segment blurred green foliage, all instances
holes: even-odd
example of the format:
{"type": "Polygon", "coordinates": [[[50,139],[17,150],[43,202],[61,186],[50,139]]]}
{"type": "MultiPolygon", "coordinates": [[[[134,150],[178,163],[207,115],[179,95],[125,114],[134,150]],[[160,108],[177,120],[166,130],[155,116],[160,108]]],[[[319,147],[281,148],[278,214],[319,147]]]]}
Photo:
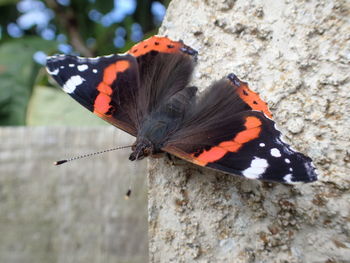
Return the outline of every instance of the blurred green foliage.
{"type": "MultiPolygon", "coordinates": [[[[80,105],[68,102],[70,98],[62,93],[48,77],[44,69],[45,56],[57,53],[77,54],[83,56],[93,56],[124,52],[142,38],[146,38],[156,33],[160,22],[155,13],[156,7],[160,10],[168,5],[170,0],[159,1],[149,0],[107,0],[103,1],[93,0],[20,0],[0,0],[0,125],[25,125],[84,124],[80,120],[84,119],[84,110],[80,109],[80,105]],[[124,7],[124,15],[120,15],[124,7]],[[137,36],[135,29],[140,31],[137,36]],[[135,41],[135,36],[140,38],[135,41]],[[119,14],[121,19],[117,19],[119,14]],[[36,89],[36,85],[41,87],[36,89]]],[[[101,124],[101,121],[92,121],[88,116],[86,123],[101,124]]]]}
{"type": "Polygon", "coordinates": [[[0,46],[0,81],[1,85],[0,92],[0,125],[24,125],[26,121],[26,112],[28,104],[37,75],[41,66],[33,61],[33,54],[38,50],[43,50],[49,53],[56,49],[56,42],[44,40],[38,37],[26,37],[21,39],[7,41],[0,46]]]}
{"type": "Polygon", "coordinates": [[[2,6],[7,4],[14,3],[18,2],[18,0],[0,0],[0,5],[2,6]]]}
{"type": "Polygon", "coordinates": [[[78,104],[78,103],[65,93],[52,88],[49,88],[45,86],[36,86],[30,101],[30,104],[28,108],[27,121],[27,125],[31,125],[35,126],[42,125],[46,125],[57,126],[61,125],[84,126],[88,125],[93,126],[110,125],[94,114],[92,114],[85,108],[78,104]],[[42,105],[47,105],[48,100],[51,104],[43,110],[42,105]]]}

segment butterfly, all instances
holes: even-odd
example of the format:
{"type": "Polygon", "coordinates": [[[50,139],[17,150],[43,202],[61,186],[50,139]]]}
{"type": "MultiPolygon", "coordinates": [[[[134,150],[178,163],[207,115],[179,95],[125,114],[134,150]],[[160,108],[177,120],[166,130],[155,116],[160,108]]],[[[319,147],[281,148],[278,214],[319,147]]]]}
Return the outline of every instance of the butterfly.
{"type": "Polygon", "coordinates": [[[293,149],[285,142],[272,119],[272,115],[265,102],[233,73],[214,83],[198,96],[197,87],[189,85],[196,64],[198,52],[181,41],[173,41],[166,37],[154,36],[135,45],[127,53],[90,58],[85,58],[67,55],[58,55],[47,58],[47,71],[63,89],[69,95],[93,113],[120,129],[136,137],[129,159],[133,161],[165,152],[195,164],[248,178],[284,183],[309,182],[317,180],[317,174],[311,159],[293,149]]]}

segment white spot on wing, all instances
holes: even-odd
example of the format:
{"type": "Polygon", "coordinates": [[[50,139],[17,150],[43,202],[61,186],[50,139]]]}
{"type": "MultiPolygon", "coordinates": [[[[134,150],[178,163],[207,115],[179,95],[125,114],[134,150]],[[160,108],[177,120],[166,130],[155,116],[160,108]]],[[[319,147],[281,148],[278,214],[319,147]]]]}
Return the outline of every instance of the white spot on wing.
{"type": "Polygon", "coordinates": [[[291,161],[287,158],[285,158],[285,162],[289,164],[290,162],[291,161]]]}
{"type": "Polygon", "coordinates": [[[242,173],[245,177],[252,179],[258,179],[264,173],[268,166],[268,163],[266,159],[259,158],[255,156],[251,163],[249,168],[245,169],[242,173]]]}
{"type": "Polygon", "coordinates": [[[289,145],[289,149],[293,152],[297,152],[297,150],[293,148],[293,147],[289,145]]]}
{"type": "Polygon", "coordinates": [[[262,112],[266,118],[273,121],[273,119],[268,116],[263,112],[262,112]]]}
{"type": "Polygon", "coordinates": [[[77,69],[82,72],[83,71],[87,70],[88,69],[88,65],[84,64],[83,65],[79,65],[78,64],[77,69]]]}
{"type": "Polygon", "coordinates": [[[260,143],[259,146],[261,147],[265,147],[265,144],[264,143],[260,143]]]}
{"type": "Polygon", "coordinates": [[[279,138],[281,142],[286,143],[284,144],[288,144],[284,137],[281,135],[279,138]]]}
{"type": "Polygon", "coordinates": [[[276,148],[272,148],[270,151],[271,155],[274,157],[281,157],[281,155],[280,151],[276,148]]]}
{"type": "Polygon", "coordinates": [[[61,69],[64,69],[64,66],[60,66],[61,69]]]}
{"type": "Polygon", "coordinates": [[[49,74],[52,75],[57,75],[59,73],[59,69],[58,68],[51,71],[50,70],[48,67],[46,69],[49,74]]]}
{"type": "MultiPolygon", "coordinates": [[[[96,62],[100,60],[102,58],[100,56],[96,56],[98,57],[88,58],[89,61],[96,61],[96,62]]],[[[81,58],[84,59],[86,60],[86,58],[81,58]]]]}
{"type": "Polygon", "coordinates": [[[317,178],[317,175],[315,171],[315,167],[312,162],[307,162],[309,161],[305,162],[304,161],[304,165],[308,174],[310,178],[315,179],[317,178]]]}
{"type": "Polygon", "coordinates": [[[85,79],[84,79],[80,76],[79,75],[75,75],[68,79],[64,85],[63,86],[63,90],[67,93],[73,93],[77,86],[81,85],[85,79]]]}
{"type": "Polygon", "coordinates": [[[292,168],[288,168],[290,169],[288,170],[292,172],[294,170],[292,168]]]}
{"type": "Polygon", "coordinates": [[[285,182],[289,183],[293,183],[292,178],[292,174],[288,174],[283,177],[283,178],[285,182]]]}
{"type": "Polygon", "coordinates": [[[94,72],[92,73],[97,73],[99,71],[96,69],[91,70],[94,72]]]}
{"type": "Polygon", "coordinates": [[[69,67],[74,67],[76,65],[72,64],[69,64],[69,67]]]}

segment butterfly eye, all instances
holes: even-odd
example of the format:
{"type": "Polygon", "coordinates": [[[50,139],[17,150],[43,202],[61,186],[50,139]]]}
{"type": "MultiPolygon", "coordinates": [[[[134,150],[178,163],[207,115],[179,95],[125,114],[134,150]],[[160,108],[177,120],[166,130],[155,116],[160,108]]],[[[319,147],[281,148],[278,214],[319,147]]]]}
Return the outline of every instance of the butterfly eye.
{"type": "Polygon", "coordinates": [[[152,152],[152,148],[150,147],[148,147],[144,149],[144,156],[147,156],[151,154],[152,152]]]}

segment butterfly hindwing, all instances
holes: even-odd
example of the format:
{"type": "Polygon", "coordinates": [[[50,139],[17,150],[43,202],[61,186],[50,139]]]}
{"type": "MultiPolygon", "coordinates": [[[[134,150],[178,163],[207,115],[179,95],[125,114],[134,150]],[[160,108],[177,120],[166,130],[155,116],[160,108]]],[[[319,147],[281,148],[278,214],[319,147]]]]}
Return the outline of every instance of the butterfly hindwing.
{"type": "Polygon", "coordinates": [[[215,83],[204,95],[194,107],[193,113],[186,117],[183,127],[170,138],[163,150],[196,164],[253,179],[258,179],[288,183],[299,182],[308,182],[316,180],[317,178],[311,159],[300,153],[295,151],[281,139],[281,133],[275,128],[275,124],[267,115],[269,111],[266,105],[257,94],[251,91],[245,83],[240,81],[235,77],[235,83],[232,83],[232,73],[228,78],[215,83]],[[252,94],[252,96],[243,94],[243,88],[246,94],[252,94]],[[253,100],[258,102],[250,104],[253,100]]]}
{"type": "Polygon", "coordinates": [[[128,53],[136,57],[138,64],[140,78],[140,82],[142,83],[138,99],[138,106],[142,112],[141,115],[146,115],[155,110],[160,106],[160,104],[166,101],[173,95],[185,88],[190,81],[197,55],[197,51],[187,46],[181,41],[173,41],[166,37],[153,36],[132,47],[128,53]]]}

